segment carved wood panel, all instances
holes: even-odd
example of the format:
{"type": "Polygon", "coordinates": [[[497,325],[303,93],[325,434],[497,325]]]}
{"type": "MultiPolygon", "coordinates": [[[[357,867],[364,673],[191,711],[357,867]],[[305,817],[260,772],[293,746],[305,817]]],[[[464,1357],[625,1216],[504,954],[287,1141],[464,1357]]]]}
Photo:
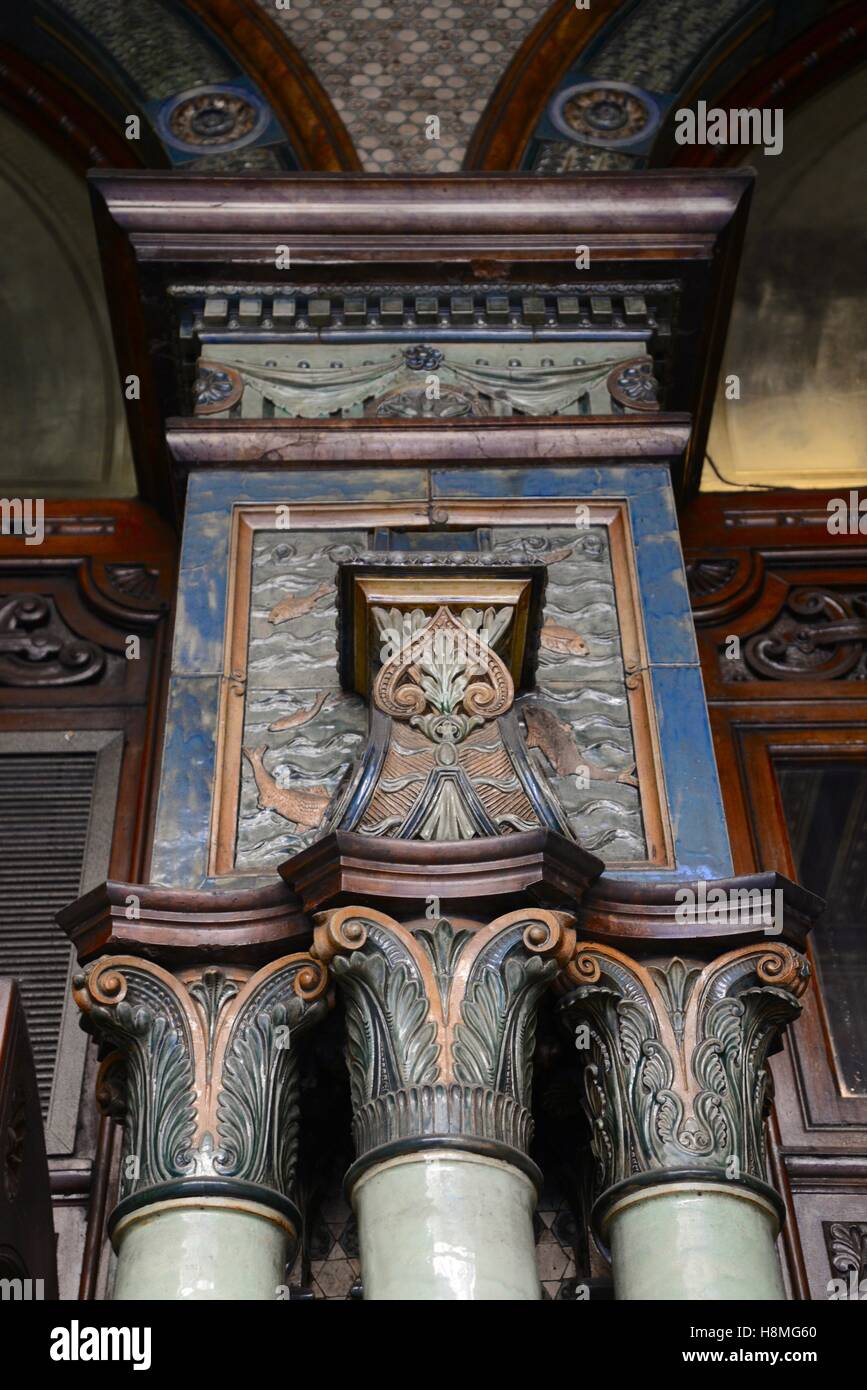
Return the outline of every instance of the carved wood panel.
{"type": "MultiPolygon", "coordinates": [[[[152,814],[151,798],[159,748],[166,669],[168,626],[176,563],[176,538],[151,510],[135,503],[46,502],[42,544],[28,546],[21,536],[0,533],[0,740],[7,755],[56,759],[64,751],[98,757],[103,746],[118,753],[117,800],[105,800],[105,824],[99,827],[100,805],[91,806],[88,839],[103,855],[99,875],[146,882],[152,814]]],[[[74,1152],[50,1160],[50,1181],[55,1200],[61,1285],[64,1296],[94,1297],[108,1268],[103,1226],[113,1172],[113,1121],[97,1122],[91,1101],[96,1066],[95,1049],[88,1049],[77,1124],[74,1097],[66,1096],[68,1126],[76,1136],[74,1152]]],[[[36,861],[32,856],[17,875],[23,889],[36,861]]],[[[48,906],[37,924],[43,934],[52,928],[48,906]]],[[[51,1062],[42,1038],[42,1070],[51,1062]]],[[[50,861],[57,844],[41,847],[50,861]]]]}
{"type": "MultiPolygon", "coordinates": [[[[829,535],[829,493],[704,495],[689,507],[681,523],[687,572],[736,873],[772,867],[797,879],[797,861],[813,865],[807,829],[816,823],[815,793],[821,777],[836,768],[854,775],[836,783],[854,797],[855,770],[867,768],[867,547],[859,533],[829,535]]],[[[838,981],[822,975],[823,927],[819,922],[811,949],[818,977],[801,1019],[772,1063],[776,1092],[771,1144],[776,1181],[788,1201],[789,1221],[784,1237],[790,1285],[796,1297],[828,1299],[830,1280],[848,1277],[867,1199],[867,1100],[855,1069],[840,1054],[841,1008],[865,1008],[864,1000],[847,1005],[838,981]]],[[[854,841],[835,855],[842,869],[857,873],[858,849],[854,841]]],[[[834,824],[851,828],[858,807],[834,803],[834,824]]]]}
{"type": "Polygon", "coordinates": [[[709,698],[741,697],[740,687],[772,683],[785,684],[788,698],[817,693],[816,686],[828,686],[827,696],[847,695],[847,684],[867,681],[867,560],[841,568],[831,562],[838,557],[820,553],[812,564],[792,564],[786,556],[766,557],[756,551],[702,553],[691,549],[686,552],[688,580],[709,698]]]}

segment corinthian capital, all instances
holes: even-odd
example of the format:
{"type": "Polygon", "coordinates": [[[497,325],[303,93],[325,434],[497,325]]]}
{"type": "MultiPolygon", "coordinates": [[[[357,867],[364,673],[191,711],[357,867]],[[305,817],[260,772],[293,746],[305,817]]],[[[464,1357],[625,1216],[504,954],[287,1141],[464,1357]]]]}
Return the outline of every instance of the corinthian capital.
{"type": "Polygon", "coordinates": [[[276,960],[256,971],[238,966],[186,968],[174,974],[145,958],[128,955],[101,957],[74,976],[73,993],[91,1031],[112,1048],[98,1091],[104,1103],[125,1117],[124,1157],[121,1166],[121,1199],[183,1179],[195,1179],[204,1189],[216,1180],[268,1189],[289,1199],[294,1183],[298,1144],[298,1090],[296,1036],[326,1011],[327,975],[321,963],[302,952],[276,960]]]}
{"type": "Polygon", "coordinates": [[[431,1140],[500,1155],[537,1174],[526,1155],[533,1130],[529,1108],[537,1002],[575,947],[575,934],[569,914],[532,908],[511,912],[482,927],[457,929],[444,918],[429,927],[410,928],[371,908],[347,907],[318,916],[313,955],[329,965],[345,1000],[357,1157],[382,1156],[431,1140]]]}
{"type": "Polygon", "coordinates": [[[643,961],[607,945],[580,942],[564,975],[569,993],[560,1006],[583,1060],[585,1099],[603,1201],[613,1188],[678,1174],[738,1181],[766,1186],[763,1121],[770,1098],[769,1054],[776,1049],[784,1027],[798,1015],[810,972],[807,960],[787,943],[765,941],[735,948],[708,962],[683,956],[643,961]]]}

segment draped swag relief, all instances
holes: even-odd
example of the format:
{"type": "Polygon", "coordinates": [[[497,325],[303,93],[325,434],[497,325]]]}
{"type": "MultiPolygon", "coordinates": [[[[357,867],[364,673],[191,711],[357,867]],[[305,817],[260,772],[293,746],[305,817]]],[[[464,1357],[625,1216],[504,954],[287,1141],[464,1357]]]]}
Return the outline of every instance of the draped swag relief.
{"type": "Polygon", "coordinates": [[[544,359],[548,366],[489,364],[463,361],[459,345],[439,349],[420,345],[391,354],[383,360],[331,366],[278,366],[257,348],[245,353],[243,348],[200,360],[197,387],[198,410],[217,415],[238,407],[243,418],[261,417],[267,405],[278,417],[320,418],[361,409],[375,415],[455,414],[471,415],[519,413],[544,416],[565,413],[611,413],[612,405],[607,385],[610,375],[642,359],[635,344],[614,344],[629,356],[611,356],[609,343],[604,357],[591,357],[592,344],[568,344],[572,362],[556,363],[553,356],[544,359]]]}

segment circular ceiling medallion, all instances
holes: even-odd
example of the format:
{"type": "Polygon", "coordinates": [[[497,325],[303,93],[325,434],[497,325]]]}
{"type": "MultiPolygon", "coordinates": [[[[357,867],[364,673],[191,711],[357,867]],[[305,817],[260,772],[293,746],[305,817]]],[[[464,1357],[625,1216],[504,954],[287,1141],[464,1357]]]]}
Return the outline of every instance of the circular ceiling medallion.
{"type": "Polygon", "coordinates": [[[573,141],[616,149],[630,146],[646,139],[658,127],[660,116],[657,108],[640,89],[624,82],[612,81],[603,83],[585,82],[570,86],[555,97],[550,110],[550,119],[559,131],[573,141]]]}
{"type": "Polygon", "coordinates": [[[164,141],[180,151],[199,154],[230,151],[252,143],[264,132],[270,118],[270,109],[250,92],[229,86],[214,85],[190,90],[171,98],[160,113],[157,124],[159,132],[164,141]]]}

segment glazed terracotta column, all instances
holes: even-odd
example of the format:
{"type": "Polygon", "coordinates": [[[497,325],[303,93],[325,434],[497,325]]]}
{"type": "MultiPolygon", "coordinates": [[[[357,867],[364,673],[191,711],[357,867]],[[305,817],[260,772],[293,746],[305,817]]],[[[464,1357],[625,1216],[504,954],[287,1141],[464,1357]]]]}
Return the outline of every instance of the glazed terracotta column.
{"type": "Polygon", "coordinates": [[[331,970],[345,1002],[347,1043],[357,1157],[345,1180],[358,1219],[364,1300],[539,1300],[532,1221],[542,1175],[527,1154],[533,1128],[529,1106],[537,1003],[575,944],[568,914],[534,909],[517,910],[479,927],[454,927],[447,919],[412,928],[368,907],[345,907],[319,916],[313,951],[331,970]]]}
{"type": "MultiPolygon", "coordinates": [[[[297,1037],[326,1011],[327,972],[305,952],[280,955],[258,968],[244,963],[243,956],[273,954],[277,941],[266,939],[276,914],[237,911],[245,895],[240,892],[202,917],[201,925],[177,927],[168,946],[163,925],[170,913],[145,910],[151,922],[125,931],[115,905],[100,907],[112,952],[85,963],[73,979],[73,992],[89,1030],[99,1039],[104,1056],[97,1087],[98,1104],[123,1122],[119,1199],[107,1226],[118,1259],[113,1297],[119,1300],[272,1300],[286,1296],[286,1269],[301,1230],[293,1195],[299,1143],[297,1037]],[[218,964],[186,964],[195,952],[225,958],[218,964]],[[147,956],[152,953],[172,959],[170,969],[147,956]],[[124,934],[136,949],[116,950],[124,934]]],[[[92,934],[86,898],[66,911],[67,925],[85,953],[92,934]]],[[[214,894],[177,894],[175,905],[205,904],[214,894]]],[[[172,899],[168,890],[138,889],[145,900],[172,899]]],[[[118,893],[113,884],[100,891],[118,893]]]]}
{"type": "MultiPolygon", "coordinates": [[[[617,945],[580,940],[564,975],[566,994],[560,1006],[582,1066],[585,1104],[598,1175],[592,1227],[601,1246],[609,1250],[618,1300],[777,1300],[785,1298],[775,1243],[785,1214],[782,1199],[767,1180],[764,1123],[772,1094],[768,1055],[779,1047],[782,1030],[798,1016],[811,971],[805,957],[788,942],[748,930],[735,912],[725,922],[682,929],[677,949],[641,939],[642,931],[661,933],[659,919],[651,929],[645,919],[633,942],[617,945]]],[[[588,918],[611,937],[617,920],[588,905],[588,918]]],[[[811,896],[789,884],[792,893],[807,901],[811,896]]],[[[660,913],[659,902],[645,905],[660,913]]]]}

